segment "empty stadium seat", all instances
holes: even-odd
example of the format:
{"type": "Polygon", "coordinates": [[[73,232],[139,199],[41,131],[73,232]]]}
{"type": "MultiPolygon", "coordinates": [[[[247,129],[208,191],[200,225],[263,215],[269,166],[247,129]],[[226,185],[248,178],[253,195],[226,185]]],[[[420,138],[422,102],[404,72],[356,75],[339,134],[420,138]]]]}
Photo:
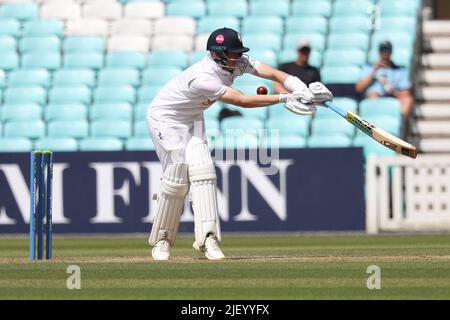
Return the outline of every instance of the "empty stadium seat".
{"type": "Polygon", "coordinates": [[[322,82],[327,83],[356,83],[360,75],[361,71],[360,67],[353,66],[348,67],[325,67],[321,69],[321,74],[322,82]]]}
{"type": "Polygon", "coordinates": [[[251,34],[266,33],[271,33],[282,34],[284,29],[283,21],[284,20],[277,16],[272,15],[263,17],[257,16],[250,16],[243,19],[242,26],[242,32],[245,34],[251,34]]]}
{"type": "Polygon", "coordinates": [[[95,72],[89,69],[60,69],[55,71],[53,75],[53,86],[71,86],[84,85],[92,88],[95,84],[95,72]]]}
{"type": "Polygon", "coordinates": [[[375,116],[387,116],[394,117],[400,120],[401,116],[401,107],[398,99],[387,97],[384,97],[376,99],[365,99],[360,102],[360,112],[361,116],[366,117],[375,116]]]}
{"type": "Polygon", "coordinates": [[[302,148],[306,147],[306,139],[303,137],[296,135],[283,135],[279,137],[277,142],[273,139],[267,138],[267,140],[272,148],[276,147],[283,148],[289,148],[287,149],[296,148],[302,148]]]}
{"type": "Polygon", "coordinates": [[[0,18],[12,18],[20,20],[33,20],[38,18],[38,6],[33,3],[6,3],[0,6],[0,18]]]}
{"type": "Polygon", "coordinates": [[[328,24],[327,19],[321,16],[314,17],[288,17],[286,20],[286,33],[304,33],[302,32],[309,33],[315,33],[315,32],[323,34],[327,34],[328,24]]]}
{"type": "Polygon", "coordinates": [[[379,0],[379,8],[382,16],[410,16],[415,17],[417,14],[417,5],[418,1],[414,0],[406,1],[393,1],[379,0]]]}
{"type": "Polygon", "coordinates": [[[40,120],[36,121],[36,120],[30,121],[12,121],[5,123],[4,128],[4,137],[24,137],[34,139],[41,137],[45,135],[45,123],[40,120]]]}
{"type": "Polygon", "coordinates": [[[183,35],[192,36],[196,33],[196,28],[195,19],[188,17],[166,17],[157,20],[154,27],[156,35],[183,35]]]}
{"type": "Polygon", "coordinates": [[[346,17],[344,16],[333,16],[330,20],[329,26],[331,32],[335,33],[336,32],[355,32],[355,31],[367,33],[373,28],[372,22],[365,17],[359,16],[346,17]]]}
{"type": "Polygon", "coordinates": [[[104,37],[108,35],[109,30],[109,26],[107,21],[102,19],[92,18],[82,18],[84,19],[69,20],[66,25],[66,35],[71,36],[102,36],[104,37]]]}
{"type": "Polygon", "coordinates": [[[133,131],[133,135],[136,137],[145,137],[149,138],[149,134],[146,122],[146,121],[141,120],[143,121],[139,121],[135,122],[133,131]]]}
{"type": "Polygon", "coordinates": [[[355,65],[360,66],[364,65],[366,62],[366,52],[358,49],[329,49],[325,51],[324,60],[324,64],[326,67],[355,65]]]}
{"type": "Polygon", "coordinates": [[[350,147],[351,145],[351,141],[352,141],[348,136],[335,134],[333,135],[314,135],[310,136],[307,142],[307,146],[309,147],[316,148],[323,148],[344,147],[350,147]]]}
{"type": "Polygon", "coordinates": [[[68,120],[66,121],[75,120],[73,121],[82,120],[87,120],[87,109],[85,105],[81,104],[49,104],[45,110],[45,117],[47,121],[63,121],[68,120]]]}
{"type": "Polygon", "coordinates": [[[29,139],[25,138],[19,138],[10,137],[6,138],[0,138],[0,152],[27,152],[32,150],[33,145],[31,141],[29,139]]]}
{"type": "Polygon", "coordinates": [[[69,68],[83,68],[100,69],[103,65],[103,53],[87,52],[89,53],[69,53],[64,55],[63,61],[64,67],[69,68]]]}
{"type": "Polygon", "coordinates": [[[250,14],[253,16],[261,16],[276,15],[282,17],[286,17],[289,15],[290,7],[290,2],[287,0],[280,0],[276,1],[270,0],[250,0],[250,14]]]}
{"type": "Polygon", "coordinates": [[[111,34],[116,35],[138,35],[149,36],[153,33],[153,29],[151,21],[143,19],[121,19],[113,22],[111,29],[111,34]]]}
{"type": "Polygon", "coordinates": [[[367,16],[372,13],[374,9],[374,5],[370,1],[362,0],[356,1],[340,0],[336,0],[333,5],[333,14],[336,16],[367,16]]]}
{"type": "Polygon", "coordinates": [[[333,118],[320,118],[312,120],[312,135],[332,135],[339,134],[346,135],[350,137],[354,134],[354,126],[349,123],[338,117],[333,118]]]}
{"type": "Polygon", "coordinates": [[[257,50],[252,50],[251,55],[251,57],[260,61],[273,67],[277,67],[278,61],[277,56],[274,51],[270,50],[261,50],[255,49],[257,50]]]}
{"type": "MultiPolygon", "coordinates": [[[[199,34],[206,33],[210,33],[217,29],[221,28],[226,26],[239,32],[240,30],[239,25],[239,21],[236,17],[230,16],[207,16],[200,19],[197,24],[197,33],[199,34]]],[[[245,24],[245,20],[249,18],[248,17],[243,20],[245,24]]]]}
{"type": "Polygon", "coordinates": [[[134,115],[134,119],[137,121],[146,119],[146,115],[148,104],[149,103],[139,103],[135,105],[134,115]]]}
{"type": "Polygon", "coordinates": [[[324,0],[294,0],[292,4],[292,14],[295,16],[319,16],[328,17],[331,15],[331,11],[332,7],[330,1],[324,0]]]}
{"type": "Polygon", "coordinates": [[[105,43],[103,37],[85,36],[70,36],[65,38],[63,45],[63,49],[65,53],[93,52],[97,52],[100,53],[104,51],[105,47],[105,43]]]}
{"type": "Polygon", "coordinates": [[[193,64],[194,64],[204,59],[207,53],[206,54],[205,50],[199,50],[191,53],[189,61],[191,66],[193,64]]]}
{"type": "Polygon", "coordinates": [[[174,50],[190,52],[193,48],[193,40],[191,36],[181,35],[157,35],[152,38],[151,44],[151,50],[162,50],[169,51],[174,50]]]}
{"type": "Polygon", "coordinates": [[[408,48],[412,48],[415,40],[415,34],[411,34],[410,32],[399,31],[381,30],[374,33],[371,39],[371,44],[372,48],[378,48],[380,42],[382,41],[389,40],[393,46],[393,50],[404,47],[408,48]]]}
{"type": "Polygon", "coordinates": [[[161,89],[162,88],[159,84],[159,86],[143,86],[139,89],[138,94],[138,102],[141,103],[150,103],[151,101],[155,96],[161,89]]]}
{"type": "MultiPolygon", "coordinates": [[[[333,103],[340,107],[341,108],[346,111],[351,112],[357,113],[357,108],[358,106],[356,100],[349,98],[342,98],[338,97],[333,99],[333,103]]],[[[336,113],[331,110],[327,108],[321,107],[317,107],[317,110],[314,116],[315,119],[322,118],[331,118],[335,119],[339,117],[336,113]]]]}
{"type": "Polygon", "coordinates": [[[417,22],[415,17],[403,16],[389,16],[385,17],[381,17],[379,26],[381,30],[401,31],[410,32],[415,32],[417,22]]]}
{"type": "Polygon", "coordinates": [[[155,19],[160,18],[164,16],[164,4],[158,1],[156,2],[131,2],[126,4],[124,8],[124,15],[126,18],[139,19],[155,19]]]}
{"type": "Polygon", "coordinates": [[[90,111],[90,120],[124,120],[129,121],[132,117],[132,109],[131,105],[127,103],[113,104],[107,104],[95,104],[91,106],[90,111]]]}
{"type": "Polygon", "coordinates": [[[15,38],[11,36],[0,36],[0,48],[1,52],[5,52],[16,51],[17,46],[17,42],[15,38]]]}
{"type": "Polygon", "coordinates": [[[36,103],[42,106],[46,101],[46,91],[42,87],[36,86],[31,86],[27,87],[9,87],[5,90],[4,95],[4,99],[5,103],[9,104],[30,103],[36,103]]]}
{"type": "Polygon", "coordinates": [[[211,1],[207,1],[208,12],[210,16],[233,16],[239,18],[245,17],[248,13],[248,6],[247,1],[243,0],[236,0],[234,1],[221,2],[211,1]]]}
{"type": "Polygon", "coordinates": [[[37,20],[35,21],[29,21],[24,24],[23,31],[24,35],[29,37],[34,36],[55,36],[62,37],[64,33],[64,25],[62,21],[58,20],[37,20]]]}
{"type": "Polygon", "coordinates": [[[125,146],[125,149],[129,151],[151,151],[156,150],[156,149],[152,141],[149,137],[147,138],[132,137],[132,138],[127,139],[125,146]]]}
{"type": "Polygon", "coordinates": [[[97,87],[94,92],[94,101],[97,103],[129,103],[133,104],[135,102],[136,98],[135,94],[135,90],[132,86],[128,85],[123,85],[120,86],[97,87]]]}
{"type": "Polygon", "coordinates": [[[121,151],[123,148],[123,143],[120,139],[114,138],[109,138],[103,137],[101,138],[97,137],[95,138],[87,138],[80,141],[79,146],[80,151],[121,151]]]}
{"type": "Polygon", "coordinates": [[[245,45],[253,50],[267,49],[276,51],[280,50],[281,46],[281,39],[279,35],[274,33],[263,33],[261,34],[249,34],[243,35],[243,41],[245,45]]]}
{"type": "Polygon", "coordinates": [[[187,56],[184,52],[180,51],[151,51],[148,56],[148,66],[167,66],[176,67],[184,69],[188,65],[188,60],[187,56]]]}
{"type": "Polygon", "coordinates": [[[134,68],[143,69],[146,64],[146,54],[139,52],[113,52],[106,55],[106,66],[112,68],[134,68]]]}
{"type": "Polygon", "coordinates": [[[11,121],[19,121],[30,120],[28,121],[37,120],[41,120],[42,116],[42,108],[37,104],[30,103],[26,104],[11,104],[3,105],[1,109],[1,117],[2,121],[6,122],[11,121]]]}
{"type": "Polygon", "coordinates": [[[182,71],[180,68],[174,67],[151,67],[142,71],[142,85],[162,85],[168,82],[182,71]]]}
{"type": "Polygon", "coordinates": [[[94,137],[105,137],[124,138],[128,138],[131,134],[131,125],[129,121],[106,121],[101,120],[97,121],[93,121],[91,124],[91,135],[94,137]]]}
{"type": "Polygon", "coordinates": [[[191,2],[187,6],[185,2],[179,2],[171,3],[167,4],[166,9],[166,14],[170,16],[189,16],[195,18],[199,18],[203,17],[206,13],[206,8],[205,4],[201,1],[191,2]]]}
{"type": "Polygon", "coordinates": [[[81,9],[79,4],[75,3],[60,2],[56,1],[51,1],[53,2],[44,3],[41,7],[40,11],[40,15],[42,19],[58,19],[63,20],[76,19],[80,18],[81,14],[81,9]]]}
{"type": "Polygon", "coordinates": [[[48,129],[47,136],[52,137],[71,137],[77,139],[83,138],[88,136],[89,132],[89,125],[87,121],[81,120],[60,120],[56,121],[50,121],[48,124],[48,129]]]}
{"type": "Polygon", "coordinates": [[[278,130],[280,135],[298,135],[303,137],[307,137],[309,132],[309,128],[310,118],[306,117],[300,117],[296,116],[288,111],[286,111],[290,114],[290,118],[288,119],[279,116],[277,117],[271,117],[267,122],[266,126],[268,130],[278,130]]]}
{"type": "Polygon", "coordinates": [[[105,69],[99,70],[97,84],[99,86],[116,86],[125,85],[138,86],[140,82],[140,78],[139,71],[135,69],[127,68],[109,68],[105,69]]]}
{"type": "Polygon", "coordinates": [[[44,149],[51,150],[55,152],[62,152],[77,151],[78,147],[78,145],[77,141],[73,138],[59,138],[49,137],[46,137],[39,139],[35,142],[34,147],[37,149],[44,149]]]}
{"type": "Polygon", "coordinates": [[[222,120],[221,125],[222,132],[226,133],[231,131],[232,132],[239,129],[244,130],[248,129],[253,130],[258,130],[263,129],[264,125],[263,126],[263,121],[256,119],[245,119],[241,117],[229,117],[222,120]]]}
{"type": "Polygon", "coordinates": [[[48,87],[50,84],[50,73],[45,69],[20,69],[12,71],[8,74],[8,86],[16,87],[21,86],[32,86],[36,85],[37,86],[48,87]]]}
{"type": "Polygon", "coordinates": [[[53,87],[49,92],[49,102],[55,104],[74,103],[89,104],[91,101],[91,91],[88,87],[81,85],[77,86],[73,86],[53,87]]]}
{"type": "Polygon", "coordinates": [[[0,69],[0,88],[1,88],[5,87],[6,83],[6,75],[4,71],[0,69]]]}
{"type": "Polygon", "coordinates": [[[15,37],[19,36],[20,32],[20,23],[18,20],[11,18],[4,18],[0,19],[0,36],[11,36],[15,37]]]}
{"type": "Polygon", "coordinates": [[[245,119],[258,119],[262,121],[264,121],[267,117],[267,109],[265,108],[238,108],[241,113],[245,119]]]}
{"type": "Polygon", "coordinates": [[[23,37],[20,42],[19,45],[20,52],[25,53],[31,51],[53,51],[59,53],[60,49],[60,39],[56,36],[35,36],[31,37],[23,37]]]}
{"type": "Polygon", "coordinates": [[[207,33],[205,34],[199,34],[195,36],[194,43],[194,50],[199,51],[203,51],[204,53],[207,46],[207,42],[210,35],[211,34],[207,33]]]}
{"type": "Polygon", "coordinates": [[[107,48],[109,52],[125,51],[138,52],[148,52],[150,44],[148,37],[144,36],[122,35],[118,35],[116,36],[111,36],[108,41],[108,46],[107,48]]]}
{"type": "Polygon", "coordinates": [[[113,2],[104,2],[100,3],[87,3],[83,5],[82,10],[83,17],[88,18],[97,18],[101,19],[112,20],[119,19],[122,15],[122,7],[119,3],[113,2]]]}
{"type": "Polygon", "coordinates": [[[30,51],[30,52],[22,55],[21,58],[22,58],[21,62],[22,68],[43,68],[53,70],[60,68],[61,64],[61,56],[59,52],[55,51],[30,51]]]}
{"type": "Polygon", "coordinates": [[[367,51],[369,46],[369,38],[368,34],[363,33],[359,32],[347,32],[345,33],[332,33],[328,35],[327,42],[329,49],[358,49],[362,50],[367,51]]]}

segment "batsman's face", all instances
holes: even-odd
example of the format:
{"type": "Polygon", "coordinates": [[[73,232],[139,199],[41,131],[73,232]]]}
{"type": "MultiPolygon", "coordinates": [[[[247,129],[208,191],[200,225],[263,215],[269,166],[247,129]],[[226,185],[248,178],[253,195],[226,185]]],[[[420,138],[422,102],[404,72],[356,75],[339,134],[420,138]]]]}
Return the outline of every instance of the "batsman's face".
{"type": "Polygon", "coordinates": [[[233,53],[229,52],[228,54],[227,52],[228,61],[228,65],[232,68],[236,67],[237,63],[239,62],[240,58],[243,55],[240,53],[233,53]]]}

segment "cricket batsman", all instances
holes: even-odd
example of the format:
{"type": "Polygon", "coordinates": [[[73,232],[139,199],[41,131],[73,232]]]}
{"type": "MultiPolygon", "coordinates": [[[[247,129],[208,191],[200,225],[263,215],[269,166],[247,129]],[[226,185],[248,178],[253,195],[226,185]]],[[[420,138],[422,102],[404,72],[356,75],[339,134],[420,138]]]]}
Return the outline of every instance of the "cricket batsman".
{"type": "Polygon", "coordinates": [[[316,106],[333,98],[332,94],[321,82],[316,82],[307,87],[301,80],[244,55],[250,49],[243,46],[240,34],[233,29],[223,28],[213,31],[207,42],[207,54],[203,60],[191,66],[167,83],[155,97],[147,109],[147,126],[156,148],[156,152],[163,168],[160,192],[157,196],[156,213],[148,243],[153,247],[152,256],[155,261],[168,260],[170,256],[170,249],[174,245],[185,198],[189,191],[194,215],[195,240],[193,247],[197,250],[204,253],[207,259],[214,260],[224,259],[225,257],[219,246],[221,239],[217,198],[216,174],[204,131],[203,112],[217,100],[245,108],[263,107],[283,103],[288,110],[301,115],[312,115],[316,110],[316,106]],[[274,95],[245,95],[231,87],[234,79],[246,73],[281,83],[290,92],[274,95]]]}

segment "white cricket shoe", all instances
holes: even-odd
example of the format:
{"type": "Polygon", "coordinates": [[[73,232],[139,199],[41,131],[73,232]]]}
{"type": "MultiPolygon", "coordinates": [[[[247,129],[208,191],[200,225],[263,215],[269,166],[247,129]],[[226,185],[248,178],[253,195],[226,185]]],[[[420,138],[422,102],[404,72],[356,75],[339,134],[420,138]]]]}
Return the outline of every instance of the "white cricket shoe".
{"type": "Polygon", "coordinates": [[[205,253],[206,258],[210,260],[220,260],[225,258],[225,256],[221,250],[219,246],[219,243],[216,236],[212,234],[211,234],[206,237],[205,245],[201,247],[195,242],[194,241],[193,247],[197,250],[205,253]]]}
{"type": "Polygon", "coordinates": [[[162,261],[169,260],[170,254],[170,245],[169,241],[165,240],[159,240],[155,245],[152,250],[152,256],[154,260],[158,261],[162,261]]]}

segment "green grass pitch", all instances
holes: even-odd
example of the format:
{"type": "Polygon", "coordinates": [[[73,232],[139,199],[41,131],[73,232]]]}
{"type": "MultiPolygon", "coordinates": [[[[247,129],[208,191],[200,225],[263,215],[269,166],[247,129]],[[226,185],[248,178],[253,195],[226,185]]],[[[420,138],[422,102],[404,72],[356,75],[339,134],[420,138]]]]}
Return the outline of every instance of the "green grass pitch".
{"type": "Polygon", "coordinates": [[[0,237],[0,299],[450,299],[450,235],[404,235],[400,236],[332,235],[224,235],[222,246],[228,259],[223,261],[207,261],[192,248],[192,237],[183,236],[178,239],[170,262],[156,263],[152,261],[146,236],[64,237],[57,234],[54,238],[54,259],[50,261],[28,262],[27,238],[0,237]],[[69,276],[66,272],[68,265],[78,265],[81,269],[81,290],[70,290],[66,288],[66,281],[69,276]],[[367,290],[367,268],[370,264],[381,267],[381,290],[367,290]]]}

